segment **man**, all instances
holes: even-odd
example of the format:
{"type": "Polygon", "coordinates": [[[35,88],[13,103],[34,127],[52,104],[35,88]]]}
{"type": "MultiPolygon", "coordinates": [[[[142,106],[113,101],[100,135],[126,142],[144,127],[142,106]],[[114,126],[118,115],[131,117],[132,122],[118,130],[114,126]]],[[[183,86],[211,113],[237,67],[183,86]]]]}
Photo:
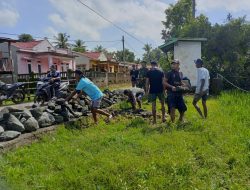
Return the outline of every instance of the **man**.
{"type": "Polygon", "coordinates": [[[196,89],[193,101],[193,104],[196,109],[201,117],[203,118],[207,118],[207,107],[206,102],[208,97],[209,89],[209,81],[210,77],[209,72],[206,68],[203,67],[203,62],[201,59],[197,59],[195,62],[197,70],[197,80],[196,89]],[[200,99],[202,99],[203,110],[204,112],[204,117],[201,110],[197,104],[200,99]]]}
{"type": "Polygon", "coordinates": [[[83,75],[82,71],[76,69],[75,74],[76,79],[78,82],[77,86],[74,92],[72,92],[70,96],[66,98],[66,101],[68,101],[72,99],[76,94],[78,94],[78,98],[83,92],[85,93],[89,96],[92,102],[91,103],[91,110],[94,121],[97,125],[98,122],[97,117],[97,113],[103,115],[104,115],[107,117],[108,121],[112,118],[112,115],[100,109],[99,110],[100,106],[102,100],[103,94],[99,88],[96,85],[83,75]]]}
{"type": "Polygon", "coordinates": [[[184,114],[187,109],[186,105],[185,105],[183,97],[182,92],[180,89],[184,84],[182,83],[179,71],[179,67],[180,63],[179,60],[173,60],[171,64],[171,68],[172,70],[166,74],[166,78],[167,96],[167,101],[170,114],[171,120],[173,123],[175,120],[175,109],[178,109],[180,115],[179,120],[181,122],[182,122],[184,118],[184,114]]]}
{"type": "Polygon", "coordinates": [[[60,77],[60,71],[59,73],[56,69],[56,66],[55,65],[51,65],[50,67],[50,71],[47,75],[47,79],[48,78],[50,79],[51,89],[50,88],[51,92],[51,97],[53,98],[57,95],[59,87],[60,87],[61,78],[60,77]]]}
{"type": "Polygon", "coordinates": [[[149,94],[149,102],[153,103],[152,104],[153,123],[154,124],[156,124],[156,100],[158,96],[159,101],[160,99],[162,114],[162,122],[165,122],[166,120],[165,115],[165,111],[164,92],[164,86],[165,80],[163,71],[162,71],[158,68],[157,63],[153,61],[152,63],[151,61],[151,69],[148,71],[146,81],[146,94],[149,94]]]}
{"type": "Polygon", "coordinates": [[[148,70],[146,66],[146,62],[144,61],[142,61],[142,68],[139,69],[139,78],[138,87],[144,89],[145,92],[146,90],[146,79],[148,70]]]}
{"type": "Polygon", "coordinates": [[[130,90],[124,90],[124,96],[125,94],[128,98],[127,102],[128,101],[132,106],[132,109],[135,110],[136,110],[136,101],[140,110],[142,106],[142,99],[144,95],[144,90],[141,90],[135,93],[135,94],[130,90]]]}
{"type": "Polygon", "coordinates": [[[137,68],[136,69],[136,65],[133,65],[132,68],[131,72],[130,70],[130,75],[131,79],[132,87],[135,87],[138,79],[139,72],[137,68]]]}

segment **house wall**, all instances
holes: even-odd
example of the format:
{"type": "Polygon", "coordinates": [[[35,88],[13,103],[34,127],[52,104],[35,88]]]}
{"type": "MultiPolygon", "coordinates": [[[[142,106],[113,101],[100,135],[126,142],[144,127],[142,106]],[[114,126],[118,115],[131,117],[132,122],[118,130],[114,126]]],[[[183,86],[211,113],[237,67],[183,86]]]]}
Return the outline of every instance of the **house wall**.
{"type": "Polygon", "coordinates": [[[189,78],[192,86],[196,86],[197,72],[194,62],[195,59],[201,58],[201,42],[200,42],[180,41],[174,45],[174,59],[178,59],[180,62],[180,69],[182,73],[183,71],[183,76],[189,78]]]}
{"type": "Polygon", "coordinates": [[[74,54],[77,56],[79,56],[75,58],[75,62],[76,68],[80,69],[85,68],[85,70],[89,70],[91,68],[90,63],[90,62],[89,58],[88,58],[84,56],[79,54],[74,54]]]}
{"type": "Polygon", "coordinates": [[[54,50],[55,52],[55,49],[49,41],[45,40],[43,42],[42,40],[39,44],[34,47],[33,46],[33,50],[34,50],[38,52],[47,52],[48,51],[48,47],[50,47],[50,50],[54,50]]]}

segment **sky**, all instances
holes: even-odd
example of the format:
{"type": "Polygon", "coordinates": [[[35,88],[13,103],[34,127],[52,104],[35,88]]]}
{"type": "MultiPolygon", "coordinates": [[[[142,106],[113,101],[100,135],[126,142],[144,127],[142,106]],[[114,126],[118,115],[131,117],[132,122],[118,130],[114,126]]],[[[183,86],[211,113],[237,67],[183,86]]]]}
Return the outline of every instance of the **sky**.
{"type": "MultiPolygon", "coordinates": [[[[100,17],[78,2],[78,0],[0,0],[0,36],[5,37],[17,38],[17,36],[4,34],[4,33],[15,34],[27,33],[40,38],[47,37],[53,39],[58,32],[65,32],[70,35],[70,40],[83,39],[86,43],[87,49],[91,50],[99,44],[111,51],[122,50],[122,44],[121,39],[124,34],[125,40],[125,47],[136,53],[137,58],[141,57],[143,53],[143,43],[151,43],[153,47],[157,47],[163,43],[160,32],[164,28],[161,21],[165,20],[164,10],[174,3],[178,0],[80,0],[101,14],[106,18],[132,35],[135,39],[119,30],[111,24],[100,17]]],[[[250,20],[250,0],[196,0],[197,15],[201,14],[205,14],[213,24],[225,22],[227,14],[231,13],[233,17],[237,17],[246,15],[248,20],[250,20]]]]}

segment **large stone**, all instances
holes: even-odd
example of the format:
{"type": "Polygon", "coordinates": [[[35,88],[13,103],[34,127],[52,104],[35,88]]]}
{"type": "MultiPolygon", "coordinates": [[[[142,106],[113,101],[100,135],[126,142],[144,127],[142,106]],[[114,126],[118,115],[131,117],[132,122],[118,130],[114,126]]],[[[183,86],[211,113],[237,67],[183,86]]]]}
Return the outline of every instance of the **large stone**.
{"type": "Polygon", "coordinates": [[[38,119],[42,116],[44,109],[39,107],[37,108],[31,109],[30,111],[32,115],[35,119],[38,119]]]}
{"type": "Polygon", "coordinates": [[[0,134],[4,132],[4,127],[0,126],[0,134]]]}
{"type": "Polygon", "coordinates": [[[54,115],[55,121],[55,123],[59,124],[64,122],[64,117],[60,115],[54,115]]]}
{"type": "Polygon", "coordinates": [[[7,131],[8,130],[22,132],[25,130],[25,129],[22,123],[13,115],[9,113],[5,113],[7,114],[4,114],[4,117],[7,131]]]}
{"type": "Polygon", "coordinates": [[[12,114],[18,118],[19,120],[24,117],[26,119],[30,118],[31,116],[32,118],[32,115],[30,111],[26,109],[25,109],[21,112],[13,112],[12,114]]]}
{"type": "Polygon", "coordinates": [[[8,141],[16,138],[20,136],[21,133],[16,131],[4,131],[4,132],[0,134],[0,141],[8,141]]]}
{"type": "Polygon", "coordinates": [[[55,104],[53,101],[50,101],[48,104],[48,109],[53,110],[55,110],[56,105],[55,104]]]}
{"type": "Polygon", "coordinates": [[[41,128],[50,126],[54,124],[55,123],[55,119],[53,115],[49,113],[45,112],[40,116],[39,120],[38,118],[38,123],[41,128]]]}
{"type": "Polygon", "coordinates": [[[39,125],[37,121],[34,117],[30,117],[30,118],[23,122],[24,128],[25,126],[25,131],[28,132],[36,131],[39,127],[39,125]]]}

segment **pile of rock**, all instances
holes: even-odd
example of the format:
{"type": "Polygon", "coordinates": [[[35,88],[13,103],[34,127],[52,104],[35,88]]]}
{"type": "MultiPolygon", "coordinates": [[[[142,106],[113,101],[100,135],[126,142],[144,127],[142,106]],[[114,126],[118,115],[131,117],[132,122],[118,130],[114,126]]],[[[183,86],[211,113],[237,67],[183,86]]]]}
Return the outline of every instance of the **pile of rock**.
{"type": "MultiPolygon", "coordinates": [[[[48,102],[47,106],[42,107],[38,107],[34,104],[32,109],[25,109],[23,110],[10,107],[3,108],[0,112],[0,141],[8,141],[18,137],[23,133],[35,131],[40,128],[48,127],[55,124],[58,124],[69,121],[69,120],[83,116],[88,116],[90,113],[90,105],[91,101],[86,97],[84,97],[79,100],[74,100],[67,104],[64,99],[56,99],[58,100],[48,102]]],[[[105,96],[101,104],[101,108],[106,108],[126,98],[121,92],[112,92],[108,90],[104,91],[105,96]]]]}

